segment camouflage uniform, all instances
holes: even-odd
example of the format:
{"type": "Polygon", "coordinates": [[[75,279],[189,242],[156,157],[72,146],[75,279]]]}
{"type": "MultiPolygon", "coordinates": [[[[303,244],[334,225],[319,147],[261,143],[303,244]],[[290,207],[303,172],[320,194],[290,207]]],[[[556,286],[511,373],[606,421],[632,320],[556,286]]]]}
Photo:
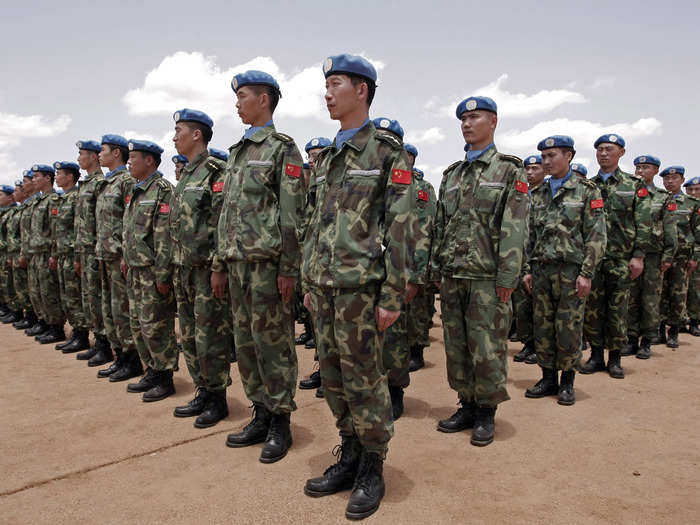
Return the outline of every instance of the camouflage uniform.
{"type": "Polygon", "coordinates": [[[687,299],[687,312],[688,316],[691,321],[700,321],[700,270],[697,269],[691,273],[689,280],[687,299]]]}
{"type": "Polygon", "coordinates": [[[449,386],[457,392],[462,403],[476,403],[478,407],[493,408],[509,398],[506,388],[507,364],[507,337],[512,315],[510,302],[500,302],[495,287],[516,288],[521,273],[526,235],[529,201],[525,173],[521,159],[499,153],[493,146],[472,162],[466,160],[452,164],[444,173],[440,188],[431,261],[432,280],[441,281],[440,292],[449,386]]]}
{"type": "Polygon", "coordinates": [[[29,244],[31,236],[31,225],[33,212],[39,198],[39,194],[37,193],[32,195],[25,201],[20,220],[20,239],[21,243],[20,252],[20,256],[27,261],[26,269],[27,283],[26,281],[29,302],[31,308],[39,319],[43,320],[43,313],[41,303],[41,292],[39,286],[39,280],[36,275],[36,271],[32,262],[32,253],[29,244]]]}
{"type": "Polygon", "coordinates": [[[20,225],[22,216],[26,205],[22,203],[17,206],[12,215],[8,217],[6,225],[7,233],[7,253],[8,257],[12,262],[12,276],[15,295],[15,310],[30,310],[31,306],[28,293],[28,286],[27,269],[19,267],[19,260],[21,248],[21,229],[20,225]]]}
{"type": "Polygon", "coordinates": [[[7,242],[8,238],[7,225],[8,219],[13,215],[15,206],[8,206],[0,210],[0,303],[4,303],[9,309],[15,310],[11,307],[14,297],[14,288],[12,282],[12,273],[11,268],[8,263],[8,255],[7,242]]]}
{"type": "Polygon", "coordinates": [[[99,170],[88,175],[79,185],[78,205],[76,211],[75,232],[76,230],[75,250],[81,265],[81,288],[83,311],[95,335],[95,336],[104,336],[104,326],[102,314],[101,289],[102,289],[98,262],[95,256],[96,236],[96,204],[97,198],[104,185],[103,171],[99,170]]]}
{"type": "Polygon", "coordinates": [[[377,330],[375,306],[397,313],[403,304],[407,277],[411,269],[408,248],[414,201],[410,163],[401,143],[392,137],[377,133],[373,123],[368,122],[338,150],[335,142],[319,154],[315,172],[316,198],[310,210],[309,225],[305,235],[302,274],[304,291],[310,293],[322,382],[326,399],[342,436],[356,435],[365,450],[385,456],[393,431],[391,408],[387,379],[382,366],[382,333],[377,330]]]}
{"type": "Polygon", "coordinates": [[[161,295],[156,288],[156,284],[172,284],[172,241],[169,228],[169,216],[173,187],[157,170],[143,181],[134,184],[126,198],[123,226],[122,246],[124,259],[128,267],[127,280],[132,336],[139,355],[145,365],[156,372],[173,370],[177,363],[178,353],[174,331],[175,301],[172,287],[166,295],[161,295]]]}
{"type": "Polygon", "coordinates": [[[222,300],[215,297],[210,286],[211,265],[216,245],[216,230],[223,202],[225,163],[204,151],[192,160],[184,167],[172,197],[171,228],[174,243],[175,285],[182,348],[189,372],[196,387],[215,392],[224,391],[230,382],[230,358],[232,339],[231,312],[227,298],[222,300]]]}
{"type": "Polygon", "coordinates": [[[635,340],[640,336],[650,339],[657,334],[660,321],[660,303],[662,291],[663,277],[661,271],[661,264],[673,262],[678,243],[677,230],[673,213],[677,207],[670,192],[654,187],[652,183],[648,188],[651,200],[652,225],[650,246],[645,256],[643,274],[633,282],[632,286],[629,305],[627,334],[630,340],[635,340]]]}
{"type": "Polygon", "coordinates": [[[243,138],[231,147],[226,172],[223,207],[218,224],[218,246],[212,269],[216,271],[227,271],[234,323],[233,328],[238,365],[246,396],[256,405],[263,406],[275,415],[287,414],[296,409],[294,399],[297,375],[297,359],[294,345],[292,301],[283,304],[278,289],[277,276],[298,277],[300,260],[298,237],[302,217],[305,195],[301,156],[293,140],[270,125],[258,129],[249,138],[243,138]]]}
{"type": "Polygon", "coordinates": [[[535,314],[534,338],[539,367],[554,370],[570,371],[579,369],[581,358],[581,336],[586,299],[578,297],[576,290],[576,280],[579,275],[592,279],[598,264],[602,260],[606,245],[606,227],[604,205],[599,191],[594,184],[569,172],[569,178],[558,190],[553,198],[549,180],[531,191],[532,199],[530,211],[528,252],[534,280],[532,293],[535,314]]]}
{"type": "Polygon", "coordinates": [[[125,353],[135,349],[130,322],[128,293],[126,280],[120,269],[120,263],[123,255],[122,240],[124,211],[127,196],[130,194],[134,181],[124,165],[106,175],[95,204],[96,222],[96,240],[95,257],[99,262],[101,290],[101,309],[105,335],[113,349],[122,349],[125,353]]]}

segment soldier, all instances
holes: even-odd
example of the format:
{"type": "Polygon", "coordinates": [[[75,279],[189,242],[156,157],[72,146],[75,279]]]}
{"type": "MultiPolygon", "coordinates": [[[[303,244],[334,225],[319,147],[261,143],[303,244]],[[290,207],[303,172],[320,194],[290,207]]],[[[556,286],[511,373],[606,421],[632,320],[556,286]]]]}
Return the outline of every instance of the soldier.
{"type": "Polygon", "coordinates": [[[3,185],[0,188],[0,322],[11,314],[15,318],[13,322],[17,320],[13,309],[11,305],[14,301],[14,289],[12,283],[12,277],[11,266],[8,262],[8,256],[7,243],[8,239],[7,224],[8,219],[14,214],[14,209],[17,205],[13,197],[15,186],[3,185]]]}
{"type": "Polygon", "coordinates": [[[385,492],[383,464],[393,432],[392,410],[387,378],[382,365],[382,334],[400,316],[410,266],[408,249],[413,198],[410,164],[401,142],[386,133],[379,133],[369,118],[369,111],[376,89],[377,70],[361,56],[343,54],[326,58],[323,67],[326,84],[325,101],[332,120],[339,120],[341,128],[330,146],[322,150],[316,162],[315,177],[316,190],[315,203],[309,211],[309,223],[304,242],[303,285],[305,306],[311,313],[316,334],[321,376],[326,400],[336,420],[342,441],[339,461],[326,470],[322,476],[307,480],[304,490],[308,496],[319,497],[353,488],[346,510],[346,518],[359,519],[369,516],[378,509],[385,492]]]}
{"type": "Polygon", "coordinates": [[[620,135],[606,134],[595,140],[596,156],[600,168],[598,174],[590,180],[599,188],[604,202],[606,217],[607,245],[605,255],[595,274],[585,310],[584,333],[591,346],[591,357],[581,369],[581,373],[588,374],[605,370],[614,378],[624,378],[624,370],[619,359],[627,340],[627,316],[631,282],[640,276],[644,268],[644,254],[649,248],[651,224],[651,200],[644,181],[619,169],[619,159],[625,154],[625,141],[620,135]],[[604,350],[607,346],[610,357],[606,368],[604,357],[604,350]]]}
{"type": "Polygon", "coordinates": [[[58,201],[54,220],[53,255],[50,260],[51,265],[57,268],[60,296],[62,309],[66,316],[72,328],[72,335],[66,342],[56,345],[56,349],[66,354],[89,348],[89,325],[82,307],[82,298],[80,286],[80,275],[75,272],[74,265],[77,258],[74,250],[76,210],[78,201],[78,189],[77,182],[80,176],[80,169],[77,163],[64,161],[53,163],[56,170],[56,183],[65,193],[58,201]]]}
{"type": "MultiPolygon", "coordinates": [[[[533,306],[533,298],[531,292],[527,290],[522,278],[513,293],[513,304],[518,340],[524,344],[523,348],[512,359],[517,362],[524,362],[528,364],[537,363],[537,355],[535,350],[534,337],[533,306]]],[[[542,164],[542,155],[530,155],[524,161],[530,194],[544,182],[545,173],[542,164]]]]}
{"type": "Polygon", "coordinates": [[[229,155],[226,151],[219,149],[213,148],[209,148],[208,151],[209,151],[209,155],[226,163],[228,159],[229,155]]]}
{"type": "Polygon", "coordinates": [[[216,231],[224,197],[225,162],[211,155],[206,148],[212,137],[213,120],[202,111],[183,109],[174,113],[175,133],[173,139],[177,152],[191,160],[182,170],[181,177],[173,193],[170,218],[171,232],[174,241],[175,291],[182,348],[190,375],[196,388],[196,394],[190,402],[173,410],[176,417],[197,417],[193,425],[198,428],[211,427],[229,415],[225,391],[230,382],[230,370],[232,331],[228,293],[222,300],[213,295],[210,285],[211,266],[216,246],[216,231]]]}
{"type": "Polygon", "coordinates": [[[674,349],[679,347],[678,339],[679,327],[683,320],[685,313],[689,275],[697,268],[700,257],[700,230],[698,229],[700,202],[692,196],[683,194],[681,187],[684,180],[685,168],[681,166],[669,166],[662,171],[660,175],[663,179],[664,186],[672,195],[676,205],[675,209],[671,210],[676,222],[678,241],[678,247],[671,265],[664,274],[661,310],[663,318],[660,331],[665,331],[665,325],[668,324],[668,334],[662,334],[662,338],[667,337],[666,346],[674,349]]]}
{"type": "Polygon", "coordinates": [[[231,447],[244,447],[265,441],[260,459],[264,463],[270,463],[283,459],[292,443],[289,414],[297,408],[294,401],[297,373],[297,359],[294,347],[292,300],[300,262],[299,236],[305,191],[302,175],[302,158],[292,138],[276,131],[272,119],[281,94],[277,81],[269,74],[259,71],[247,71],[232,77],[232,88],[236,95],[238,113],[243,123],[250,126],[239,141],[229,149],[224,206],[219,219],[217,252],[212,267],[211,285],[217,297],[224,298],[227,276],[233,312],[235,341],[239,371],[246,395],[254,406],[253,420],[240,432],[228,435],[226,444],[231,447]]]}
{"type": "Polygon", "coordinates": [[[540,398],[550,395],[557,395],[559,405],[571,405],[575,403],[574,381],[576,369],[580,368],[581,354],[580,344],[585,303],[597,265],[602,260],[606,244],[606,227],[603,199],[594,183],[573,175],[569,165],[575,154],[573,138],[556,134],[543,140],[538,145],[545,173],[552,175],[545,182],[531,191],[532,199],[530,208],[528,253],[530,261],[523,282],[533,298],[536,322],[534,329],[538,364],[542,369],[542,379],[525,392],[527,398],[540,398]],[[560,384],[557,371],[562,370],[560,384]]]}
{"type": "Polygon", "coordinates": [[[438,429],[443,432],[456,432],[473,427],[471,444],[485,447],[494,440],[496,405],[509,399],[506,387],[507,365],[507,338],[512,316],[510,300],[521,274],[527,227],[529,199],[525,172],[521,159],[498,152],[493,142],[497,119],[497,104],[488,97],[470,97],[460,103],[456,111],[465,141],[466,159],[453,164],[444,172],[436,218],[431,267],[434,280],[439,281],[449,384],[458,394],[462,407],[451,417],[439,422],[438,429]]]}
{"type": "Polygon", "coordinates": [[[84,140],[75,143],[79,151],[78,160],[79,167],[88,174],[79,184],[78,204],[76,209],[77,215],[75,226],[76,233],[75,246],[75,251],[78,256],[74,266],[76,271],[81,277],[81,288],[83,311],[93,331],[95,341],[93,347],[86,351],[77,354],[76,358],[80,360],[89,360],[101,351],[110,351],[108,341],[105,336],[102,308],[101,292],[102,288],[98,261],[95,255],[97,236],[96,204],[98,195],[102,191],[104,184],[104,177],[99,162],[100,144],[92,140],[84,140]]]}
{"type": "Polygon", "coordinates": [[[16,296],[17,320],[12,322],[12,326],[18,329],[27,326],[31,326],[35,321],[27,320],[33,314],[28,294],[27,277],[26,267],[22,268],[19,263],[20,262],[21,240],[21,221],[25,208],[25,202],[29,197],[29,192],[25,191],[27,184],[22,180],[18,180],[15,185],[15,191],[12,196],[17,204],[17,207],[12,215],[8,219],[6,228],[8,233],[7,244],[8,257],[12,266],[12,274],[13,284],[16,296]]]}
{"type": "Polygon", "coordinates": [[[183,155],[179,154],[175,155],[171,159],[175,166],[175,179],[177,183],[180,180],[183,168],[187,165],[188,161],[187,157],[183,155]]]}
{"type": "Polygon", "coordinates": [[[587,178],[587,168],[583,165],[579,163],[573,163],[572,165],[571,163],[571,168],[572,172],[581,177],[585,179],[587,178]]]}
{"type": "MultiPolygon", "coordinates": [[[[687,311],[690,322],[689,332],[694,336],[700,337],[700,271],[695,271],[691,274],[688,288],[687,303],[687,311]]],[[[697,199],[700,199],[700,177],[693,177],[683,184],[687,194],[697,199]]]]}
{"type": "Polygon", "coordinates": [[[628,343],[622,352],[622,356],[635,354],[638,359],[649,359],[651,352],[650,345],[653,337],[657,334],[660,321],[659,306],[662,292],[663,274],[671,267],[678,242],[674,213],[677,207],[672,195],[667,191],[657,188],[653,181],[659,170],[661,160],[651,155],[643,155],[634,159],[635,174],[644,180],[651,199],[651,218],[652,224],[650,245],[645,255],[643,272],[640,278],[633,281],[630,296],[627,331],[628,343]],[[639,339],[641,335],[641,346],[639,339]]]}

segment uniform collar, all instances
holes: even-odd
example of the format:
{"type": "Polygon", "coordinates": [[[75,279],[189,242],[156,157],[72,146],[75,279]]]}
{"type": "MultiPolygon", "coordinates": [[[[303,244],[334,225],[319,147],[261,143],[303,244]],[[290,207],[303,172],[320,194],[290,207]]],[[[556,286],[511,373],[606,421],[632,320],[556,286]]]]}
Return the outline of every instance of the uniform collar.
{"type": "Polygon", "coordinates": [[[190,174],[194,172],[199,166],[203,162],[209,157],[209,152],[205,149],[199,154],[190,161],[184,166],[182,171],[183,175],[186,174],[190,174]]]}
{"type": "Polygon", "coordinates": [[[252,126],[245,130],[242,140],[250,140],[254,142],[259,143],[263,141],[267,136],[275,131],[273,120],[269,120],[264,126],[252,126]]]}
{"type": "Polygon", "coordinates": [[[147,190],[155,179],[160,175],[160,171],[155,171],[142,181],[136,183],[133,187],[141,189],[144,191],[147,190]]]}
{"type": "Polygon", "coordinates": [[[107,172],[104,176],[105,179],[108,179],[114,175],[122,171],[126,171],[127,169],[125,165],[123,165],[118,167],[113,170],[107,172]]]}
{"type": "Polygon", "coordinates": [[[370,132],[376,130],[374,124],[367,118],[360,127],[343,130],[342,129],[338,131],[334,140],[333,145],[338,149],[342,149],[343,145],[347,143],[349,146],[358,151],[363,150],[369,140],[370,132]]]}
{"type": "Polygon", "coordinates": [[[64,190],[64,195],[68,195],[67,194],[75,191],[78,190],[78,186],[77,184],[75,185],[69,189],[68,190],[64,190]]]}
{"type": "Polygon", "coordinates": [[[466,153],[466,157],[465,157],[468,162],[472,162],[478,159],[488,151],[493,148],[495,149],[495,145],[493,142],[485,148],[480,150],[475,150],[471,149],[470,143],[465,145],[464,149],[466,153]]]}

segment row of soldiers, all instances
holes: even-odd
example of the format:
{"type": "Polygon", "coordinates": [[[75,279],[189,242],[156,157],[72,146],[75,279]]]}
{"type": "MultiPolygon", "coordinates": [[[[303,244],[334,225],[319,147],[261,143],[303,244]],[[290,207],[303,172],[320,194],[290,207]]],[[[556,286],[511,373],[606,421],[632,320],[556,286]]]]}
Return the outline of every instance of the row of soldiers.
{"type": "MultiPolygon", "coordinates": [[[[644,271],[659,283],[661,263],[654,265],[659,235],[676,239],[671,257],[680,250],[680,223],[687,219],[689,240],[696,230],[697,206],[658,223],[659,209],[677,213],[684,195],[666,195],[656,204],[653,183],[623,172],[618,165],[626,144],[618,134],[603,135],[595,144],[600,171],[591,181],[574,175],[574,140],[561,134],[540,141],[542,170],[551,177],[529,187],[521,159],[498,152],[493,142],[498,120],[497,105],[490,97],[468,97],[455,108],[467,154],[444,171],[438,197],[413,165],[418,151],[402,142],[403,131],[395,119],[368,119],[376,89],[376,69],[362,57],[344,54],[328,57],[323,64],[327,110],[341,127],[333,141],[319,137],[308,142],[309,172],[293,139],[275,129],[273,115],[281,94],[277,81],[264,71],[249,71],[233,76],[237,114],[248,128],[223,161],[208,150],[214,123],[204,112],[186,108],[174,114],[179,180],[174,188],[158,171],[163,149],[152,142],[105,135],[100,142],[80,141],[78,164],[35,165],[12,191],[4,191],[2,229],[7,248],[3,268],[3,298],[16,325],[48,343],[61,340],[66,315],[74,336],[60,347],[66,354],[89,347],[87,332],[92,330],[96,343],[82,355],[92,366],[114,362],[97,375],[116,382],[142,376],[126,390],[143,393],[143,401],[163,400],[174,392],[172,376],[179,360],[173,324],[177,309],[182,351],[197,392],[190,402],[174,409],[176,417],[194,417],[197,428],[214,425],[228,414],[226,399],[233,345],[245,394],[253,405],[253,418],[241,431],[227,436],[226,445],[236,448],[264,442],[259,461],[270,464],[284,458],[292,444],[289,415],[294,411],[297,370],[293,319],[301,315],[315,343],[319,370],[307,380],[322,389],[341,436],[338,461],[303,487],[314,498],[352,489],[345,516],[357,520],[375,513],[384,495],[383,464],[410,378],[407,370],[420,367],[432,317],[435,290],[439,290],[449,386],[457,392],[460,408],[436,427],[447,434],[471,429],[471,444],[484,447],[494,441],[496,406],[507,399],[507,339],[512,317],[511,296],[516,288],[533,299],[534,347],[544,378],[527,392],[528,398],[555,394],[561,404],[574,404],[574,371],[591,372],[606,368],[614,378],[623,375],[619,354],[627,340],[627,304],[632,285],[644,271]],[[580,366],[582,331],[592,348],[590,360],[580,366]],[[54,178],[66,193],[60,198],[52,191],[54,178]],[[81,168],[88,176],[75,186],[81,168]],[[21,206],[7,206],[11,194],[21,206]]],[[[689,270],[700,243],[690,242],[685,268],[689,270]]],[[[672,329],[678,319],[666,317],[672,329]]]]}

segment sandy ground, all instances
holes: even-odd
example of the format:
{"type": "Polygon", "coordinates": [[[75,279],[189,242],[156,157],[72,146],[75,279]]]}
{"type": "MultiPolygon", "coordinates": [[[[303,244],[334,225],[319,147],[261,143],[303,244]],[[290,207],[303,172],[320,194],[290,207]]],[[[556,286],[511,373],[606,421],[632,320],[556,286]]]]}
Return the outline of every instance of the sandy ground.
{"type": "MultiPolygon", "coordinates": [[[[700,387],[700,340],[683,333],[678,351],[656,345],[648,362],[624,357],[625,380],[615,380],[603,373],[576,377],[577,404],[561,408],[553,397],[539,400],[526,399],[523,392],[540,377],[536,365],[510,363],[509,391],[512,398],[497,410],[495,443],[482,449],[469,445],[469,433],[445,434],[436,431],[436,422],[455,411],[456,395],[447,387],[440,321],[430,333],[434,343],[426,353],[427,367],[413,375],[406,397],[406,413],[397,423],[384,471],[388,491],[379,511],[365,522],[380,523],[700,523],[700,387]]],[[[314,391],[297,390],[298,409],[292,418],[294,445],[285,459],[269,466],[258,462],[261,445],[236,450],[225,447],[225,436],[246,424],[251,414],[236,368],[228,394],[230,417],[211,429],[194,429],[191,419],[173,418],[172,408],[191,399],[193,391],[183,360],[176,376],[176,395],[158,403],[143,403],[138,394],[126,394],[125,384],[96,379],[96,369],[33,341],[6,325],[0,325],[0,523],[241,523],[342,523],[349,492],[318,499],[306,497],[302,491],[305,479],[320,474],[334,460],[330,451],[339,441],[326,401],[314,398],[314,391]]],[[[311,373],[313,352],[298,346],[301,379],[311,373]]],[[[510,343],[511,356],[521,346],[510,343]]]]}

